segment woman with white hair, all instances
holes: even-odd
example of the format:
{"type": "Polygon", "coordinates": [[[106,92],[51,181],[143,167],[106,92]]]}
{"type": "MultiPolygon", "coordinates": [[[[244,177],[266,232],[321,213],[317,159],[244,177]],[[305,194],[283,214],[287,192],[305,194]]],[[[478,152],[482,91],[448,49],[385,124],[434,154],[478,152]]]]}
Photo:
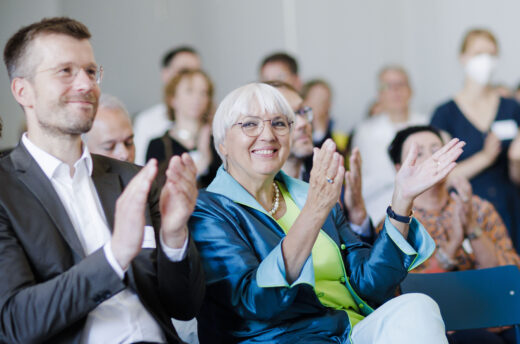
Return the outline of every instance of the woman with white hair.
{"type": "Polygon", "coordinates": [[[350,229],[337,202],[345,175],[342,158],[331,140],[326,141],[321,149],[315,148],[314,161],[309,184],[289,177],[280,170],[290,153],[291,127],[295,115],[284,97],[272,86],[255,83],[238,88],[225,97],[216,112],[213,123],[215,145],[224,163],[207,189],[200,192],[196,208],[189,222],[190,230],[202,256],[207,282],[206,302],[199,317],[199,338],[201,343],[343,343],[349,340],[354,343],[447,343],[443,322],[436,303],[425,295],[410,294],[394,298],[396,288],[409,271],[427,259],[434,249],[434,243],[425,230],[410,214],[413,198],[443,178],[452,170],[464,144],[455,139],[421,164],[415,164],[417,150],[411,151],[396,178],[396,188],[381,237],[373,247],[361,241],[350,229]]]}

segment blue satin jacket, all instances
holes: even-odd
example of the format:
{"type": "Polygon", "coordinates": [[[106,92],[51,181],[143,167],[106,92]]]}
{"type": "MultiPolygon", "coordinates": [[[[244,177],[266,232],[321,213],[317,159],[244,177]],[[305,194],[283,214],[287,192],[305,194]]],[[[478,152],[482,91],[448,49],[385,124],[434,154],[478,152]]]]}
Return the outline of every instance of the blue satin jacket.
{"type": "MultiPolygon", "coordinates": [[[[286,281],[281,245],[285,235],[281,227],[243,187],[221,167],[216,177],[206,190],[200,192],[196,207],[189,223],[190,230],[201,255],[207,281],[206,300],[198,320],[199,324],[199,338],[201,343],[343,343],[349,342],[351,328],[346,311],[327,308],[321,304],[314,291],[314,272],[311,255],[306,261],[298,279],[291,284],[286,281]]],[[[341,250],[346,274],[341,280],[350,291],[362,312],[367,315],[376,307],[394,296],[396,288],[410,270],[420,264],[432,254],[435,244],[421,224],[415,218],[411,223],[407,241],[387,219],[383,229],[373,247],[363,242],[351,230],[338,204],[328,216],[322,228],[335,242],[341,250]]],[[[290,177],[281,172],[275,177],[284,183],[296,204],[302,209],[307,196],[308,184],[290,177]]]]}

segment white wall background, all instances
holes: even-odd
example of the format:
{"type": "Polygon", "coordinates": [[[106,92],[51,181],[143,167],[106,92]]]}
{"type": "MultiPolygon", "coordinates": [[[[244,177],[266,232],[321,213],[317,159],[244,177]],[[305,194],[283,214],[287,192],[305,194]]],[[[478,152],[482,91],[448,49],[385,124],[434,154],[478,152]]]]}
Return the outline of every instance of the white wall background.
{"type": "MultiPolygon", "coordinates": [[[[259,62],[263,56],[276,50],[287,50],[299,58],[302,78],[322,77],[330,81],[335,91],[333,112],[339,127],[348,130],[363,117],[370,102],[376,96],[376,73],[386,63],[399,63],[409,70],[414,88],[414,110],[430,114],[435,106],[458,90],[463,78],[456,57],[462,36],[467,29],[481,25],[492,30],[499,39],[501,59],[495,80],[513,87],[520,81],[520,22],[518,18],[520,3],[507,0],[371,0],[362,2],[350,0],[92,0],[0,0],[0,44],[2,49],[8,39],[18,28],[46,16],[64,15],[73,17],[85,23],[91,30],[96,58],[105,68],[102,90],[120,97],[133,114],[161,100],[159,62],[162,55],[168,48],[181,44],[191,44],[200,51],[204,66],[216,84],[216,102],[237,86],[256,79],[259,62]]],[[[0,140],[0,149],[17,143],[23,113],[11,96],[6,72],[3,66],[0,70],[0,116],[4,122],[4,136],[0,140]]]]}

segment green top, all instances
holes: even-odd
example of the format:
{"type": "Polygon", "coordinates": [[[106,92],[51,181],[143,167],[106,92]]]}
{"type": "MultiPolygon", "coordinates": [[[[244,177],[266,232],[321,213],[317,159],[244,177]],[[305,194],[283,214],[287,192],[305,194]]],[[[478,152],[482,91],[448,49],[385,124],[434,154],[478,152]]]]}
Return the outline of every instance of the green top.
{"type": "MultiPolygon", "coordinates": [[[[321,229],[316,241],[312,249],[312,261],[314,269],[315,279],[315,292],[319,300],[324,306],[332,308],[345,310],[348,314],[352,326],[354,326],[360,321],[364,319],[359,308],[345,284],[348,280],[345,270],[340,250],[334,241],[321,229]]],[[[277,182],[286,205],[286,212],[277,222],[286,234],[292,226],[299,214],[300,210],[291,197],[288,191],[283,184],[277,182]]]]}

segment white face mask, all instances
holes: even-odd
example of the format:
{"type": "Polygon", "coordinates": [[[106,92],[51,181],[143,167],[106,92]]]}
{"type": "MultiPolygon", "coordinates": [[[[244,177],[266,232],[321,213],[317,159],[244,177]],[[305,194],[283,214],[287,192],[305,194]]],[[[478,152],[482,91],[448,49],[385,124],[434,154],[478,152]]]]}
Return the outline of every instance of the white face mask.
{"type": "Polygon", "coordinates": [[[495,69],[497,62],[497,57],[489,54],[480,54],[473,57],[466,63],[465,68],[465,72],[467,76],[479,84],[484,85],[488,84],[490,80],[492,74],[495,69]]]}

